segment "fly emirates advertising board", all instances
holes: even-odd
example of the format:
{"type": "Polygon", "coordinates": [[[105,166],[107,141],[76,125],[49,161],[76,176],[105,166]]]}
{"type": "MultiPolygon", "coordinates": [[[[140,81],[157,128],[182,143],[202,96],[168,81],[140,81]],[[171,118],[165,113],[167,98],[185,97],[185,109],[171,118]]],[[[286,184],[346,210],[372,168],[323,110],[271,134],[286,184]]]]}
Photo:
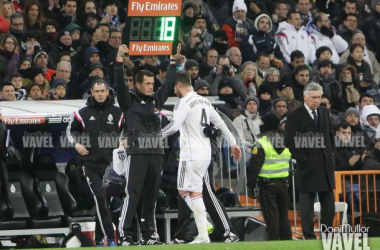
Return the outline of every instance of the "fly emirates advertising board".
{"type": "Polygon", "coordinates": [[[125,36],[130,55],[170,55],[176,52],[176,46],[174,46],[177,42],[179,18],[181,15],[181,10],[182,0],[150,0],[146,1],[136,0],[129,0],[127,23],[125,36]]]}

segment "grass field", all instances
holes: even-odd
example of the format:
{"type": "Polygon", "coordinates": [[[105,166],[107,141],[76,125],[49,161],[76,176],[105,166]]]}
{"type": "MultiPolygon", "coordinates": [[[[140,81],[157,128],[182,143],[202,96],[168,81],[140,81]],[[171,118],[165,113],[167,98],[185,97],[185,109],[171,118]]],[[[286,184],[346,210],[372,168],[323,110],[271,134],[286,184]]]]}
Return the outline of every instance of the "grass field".
{"type": "MultiPolygon", "coordinates": [[[[295,240],[293,241],[283,241],[261,242],[249,242],[227,243],[197,244],[199,245],[175,245],[153,246],[143,246],[123,247],[111,248],[114,249],[126,249],[149,250],[241,250],[245,249],[260,250],[310,250],[308,249],[317,250],[321,250],[323,249],[321,240],[313,240],[305,241],[301,240],[297,241],[295,240]]],[[[380,250],[380,238],[369,238],[369,246],[371,250],[380,250]]],[[[77,248],[83,250],[90,250],[95,248],[77,248]]]]}

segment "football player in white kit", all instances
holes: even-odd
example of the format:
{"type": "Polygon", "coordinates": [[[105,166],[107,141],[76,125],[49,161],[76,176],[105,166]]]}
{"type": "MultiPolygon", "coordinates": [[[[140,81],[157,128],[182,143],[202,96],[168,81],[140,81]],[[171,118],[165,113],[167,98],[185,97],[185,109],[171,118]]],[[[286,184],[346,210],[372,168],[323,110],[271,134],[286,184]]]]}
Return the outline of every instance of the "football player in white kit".
{"type": "Polygon", "coordinates": [[[204,133],[204,128],[209,126],[212,123],[221,130],[231,147],[232,155],[236,160],[240,160],[241,156],[241,151],[234,137],[225,124],[219,115],[212,106],[209,100],[197,94],[193,90],[190,77],[186,71],[178,71],[176,75],[175,94],[180,98],[174,108],[172,122],[162,129],[162,137],[164,138],[180,130],[180,158],[177,181],[177,188],[181,196],[193,212],[195,221],[198,229],[198,236],[188,244],[205,243],[209,243],[210,241],[207,230],[207,216],[205,207],[202,196],[203,178],[210,164],[211,158],[211,147],[210,140],[204,133]]]}

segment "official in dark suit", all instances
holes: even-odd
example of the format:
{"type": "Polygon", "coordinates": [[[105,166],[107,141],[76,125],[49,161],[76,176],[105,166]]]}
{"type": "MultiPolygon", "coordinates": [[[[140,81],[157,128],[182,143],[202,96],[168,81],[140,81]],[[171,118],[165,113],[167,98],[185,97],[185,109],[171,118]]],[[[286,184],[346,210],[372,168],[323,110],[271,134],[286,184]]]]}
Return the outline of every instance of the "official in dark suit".
{"type": "Polygon", "coordinates": [[[299,197],[301,212],[302,228],[305,239],[315,239],[314,228],[314,204],[315,194],[317,191],[321,205],[321,223],[328,227],[332,226],[334,217],[335,209],[333,190],[335,186],[334,173],[335,164],[334,155],[335,146],[334,141],[334,135],[328,109],[320,105],[323,92],[322,87],[318,84],[313,82],[306,85],[304,89],[304,105],[289,113],[284,134],[286,147],[288,147],[293,157],[297,162],[296,175],[297,183],[300,191],[299,197]]]}

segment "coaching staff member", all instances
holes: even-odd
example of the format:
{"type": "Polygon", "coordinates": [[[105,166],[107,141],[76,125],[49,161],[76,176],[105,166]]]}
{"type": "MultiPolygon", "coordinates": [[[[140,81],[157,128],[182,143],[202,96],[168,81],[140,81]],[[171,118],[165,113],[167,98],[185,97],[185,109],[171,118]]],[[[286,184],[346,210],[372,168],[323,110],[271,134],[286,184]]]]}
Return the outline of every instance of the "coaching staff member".
{"type": "Polygon", "coordinates": [[[119,229],[120,237],[120,244],[123,246],[135,245],[132,239],[133,232],[132,228],[132,224],[140,198],[142,202],[142,207],[141,230],[143,239],[142,244],[151,245],[163,244],[156,238],[155,205],[160,185],[162,170],[164,150],[163,145],[155,145],[161,134],[161,123],[162,117],[154,111],[156,107],[160,110],[169,96],[174,90],[176,64],[175,60],[171,61],[165,80],[156,93],[153,92],[154,84],[154,75],[151,71],[143,70],[137,72],[135,79],[135,89],[129,90],[125,83],[124,75],[123,62],[122,64],[124,54],[129,53],[128,47],[122,44],[119,48],[114,69],[117,94],[119,104],[125,116],[126,122],[127,148],[127,153],[130,157],[130,166],[126,174],[127,184],[126,195],[120,217],[119,229]],[[144,142],[147,140],[152,140],[149,148],[144,142]]]}
{"type": "Polygon", "coordinates": [[[289,149],[293,157],[297,162],[296,176],[298,186],[300,191],[299,197],[301,212],[302,228],[305,239],[315,239],[314,228],[314,202],[315,194],[317,191],[321,205],[321,223],[328,227],[332,226],[334,217],[335,209],[333,190],[335,186],[334,176],[335,160],[334,152],[335,148],[334,141],[334,135],[328,109],[320,105],[323,92],[322,87],[318,84],[313,82],[306,85],[303,93],[304,103],[305,104],[288,114],[288,120],[286,124],[284,136],[285,138],[285,144],[289,149]],[[306,139],[306,142],[317,142],[312,145],[306,145],[301,141],[306,139]]]}

